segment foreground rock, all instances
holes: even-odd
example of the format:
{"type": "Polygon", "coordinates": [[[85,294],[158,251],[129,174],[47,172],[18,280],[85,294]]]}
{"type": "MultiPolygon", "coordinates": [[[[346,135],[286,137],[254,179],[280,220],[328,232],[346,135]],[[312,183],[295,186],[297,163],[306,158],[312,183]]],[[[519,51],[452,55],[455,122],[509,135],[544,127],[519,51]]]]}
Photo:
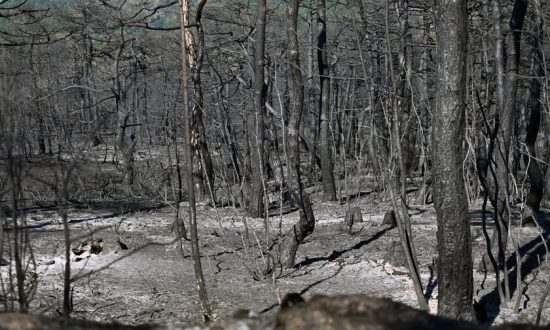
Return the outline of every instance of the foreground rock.
{"type": "MultiPolygon", "coordinates": [[[[115,324],[103,324],[80,320],[69,320],[65,326],[62,320],[57,320],[45,317],[10,313],[0,314],[0,330],[55,330],[59,329],[74,330],[171,330],[187,329],[204,330],[231,330],[236,329],[247,330],[259,330],[264,329],[287,330],[313,329],[324,330],[348,329],[365,330],[380,330],[447,329],[490,329],[487,327],[471,323],[440,318],[387,299],[374,298],[362,295],[352,295],[335,297],[319,296],[313,297],[310,301],[304,302],[294,299],[292,303],[285,306],[273,317],[262,316],[251,312],[240,311],[232,317],[205,325],[187,326],[160,326],[152,325],[130,326],[115,324]]],[[[506,324],[489,328],[499,330],[507,330],[550,329],[550,326],[538,327],[531,325],[506,324]]]]}
{"type": "MultiPolygon", "coordinates": [[[[487,329],[488,327],[467,322],[452,320],[434,316],[430,314],[387,299],[374,298],[361,295],[334,297],[316,296],[309,301],[288,309],[283,309],[277,314],[276,319],[275,329],[279,330],[288,329],[308,329],[331,330],[342,329],[371,330],[428,329],[426,330],[446,329],[450,330],[457,329],[487,329]]],[[[511,329],[550,329],[550,327],[539,327],[528,325],[509,324],[489,328],[502,330],[511,329]]]]}
{"type": "Polygon", "coordinates": [[[90,321],[70,319],[65,322],[61,319],[55,319],[42,316],[14,313],[0,313],[0,330],[73,330],[144,330],[153,329],[153,327],[145,325],[141,326],[129,326],[117,324],[104,324],[90,321]]]}

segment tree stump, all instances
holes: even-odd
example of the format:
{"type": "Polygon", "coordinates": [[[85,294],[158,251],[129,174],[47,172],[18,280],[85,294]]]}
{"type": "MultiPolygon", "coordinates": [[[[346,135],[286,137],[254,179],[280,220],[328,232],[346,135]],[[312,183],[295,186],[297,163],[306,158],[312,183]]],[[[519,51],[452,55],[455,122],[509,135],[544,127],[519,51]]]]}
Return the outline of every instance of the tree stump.
{"type": "Polygon", "coordinates": [[[396,217],[394,212],[395,211],[391,210],[387,212],[386,212],[384,216],[382,224],[384,225],[388,225],[392,226],[392,227],[397,225],[396,221],[396,217]]]}
{"type": "Polygon", "coordinates": [[[406,267],[406,259],[404,251],[402,246],[400,242],[398,241],[393,241],[387,251],[383,258],[384,262],[384,263],[388,263],[393,266],[396,267],[406,267]]]}
{"type": "Polygon", "coordinates": [[[349,232],[351,232],[353,225],[353,224],[363,222],[362,213],[360,207],[353,207],[346,212],[345,219],[346,228],[347,228],[349,232]]]}

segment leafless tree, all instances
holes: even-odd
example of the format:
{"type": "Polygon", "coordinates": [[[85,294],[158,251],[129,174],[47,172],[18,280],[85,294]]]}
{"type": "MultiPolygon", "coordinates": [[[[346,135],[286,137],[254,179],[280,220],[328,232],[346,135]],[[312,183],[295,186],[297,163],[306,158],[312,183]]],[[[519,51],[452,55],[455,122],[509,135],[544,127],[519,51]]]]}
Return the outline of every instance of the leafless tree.
{"type": "Polygon", "coordinates": [[[437,233],[438,253],[437,269],[438,279],[438,314],[446,317],[469,320],[473,320],[473,273],[468,204],[466,197],[461,165],[464,157],[463,143],[465,126],[466,96],[466,56],[467,34],[467,0],[459,1],[441,1],[437,3],[436,12],[437,54],[437,92],[433,123],[433,153],[434,205],[436,210],[438,227],[437,233]]]}
{"type": "Polygon", "coordinates": [[[327,24],[326,5],[325,0],[317,0],[317,20],[318,24],[317,47],[317,53],[320,89],[321,91],[319,107],[320,133],[319,139],[321,164],[321,173],[323,188],[326,195],[326,199],[332,201],[336,200],[336,187],[334,177],[333,145],[330,132],[331,128],[330,93],[330,77],[327,47],[327,24]]]}
{"type": "Polygon", "coordinates": [[[291,111],[287,137],[287,153],[288,157],[287,164],[291,167],[289,171],[291,191],[292,197],[299,208],[300,216],[299,223],[293,226],[285,236],[282,242],[281,257],[281,262],[284,267],[289,268],[293,267],[295,263],[295,256],[299,246],[307,236],[313,232],[315,225],[315,219],[311,203],[309,197],[303,188],[300,154],[299,134],[304,106],[304,85],[301,67],[298,37],[298,27],[297,23],[299,6],[299,0],[293,0],[288,4],[287,17],[287,32],[289,44],[288,55],[289,64],[292,78],[292,104],[293,110],[291,111]]]}
{"type": "Polygon", "coordinates": [[[192,127],[190,119],[191,113],[189,106],[188,83],[188,64],[187,60],[189,51],[187,47],[186,36],[186,30],[188,25],[189,3],[185,0],[180,0],[181,52],[181,87],[183,99],[183,109],[182,113],[184,125],[185,141],[185,149],[187,190],[189,208],[189,212],[191,239],[191,248],[200,305],[202,310],[204,320],[207,321],[212,318],[212,313],[207,294],[200,256],[195,196],[195,188],[193,174],[193,156],[192,127]]]}

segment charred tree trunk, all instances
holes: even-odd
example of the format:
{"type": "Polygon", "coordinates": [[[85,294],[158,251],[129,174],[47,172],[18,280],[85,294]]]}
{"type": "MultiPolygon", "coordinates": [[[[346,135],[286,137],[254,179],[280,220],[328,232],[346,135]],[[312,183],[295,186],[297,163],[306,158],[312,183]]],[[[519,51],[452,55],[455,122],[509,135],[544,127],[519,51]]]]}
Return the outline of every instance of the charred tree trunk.
{"type": "Polygon", "coordinates": [[[518,79],[520,56],[520,43],[524,19],[526,14],[527,4],[526,0],[516,0],[510,22],[510,33],[507,38],[505,71],[506,81],[503,93],[503,103],[498,113],[500,125],[497,137],[498,145],[496,159],[497,160],[498,198],[499,212],[502,216],[501,220],[503,227],[502,237],[504,241],[503,247],[506,248],[507,227],[509,215],[507,211],[510,197],[509,176],[512,169],[511,164],[513,153],[513,141],[514,125],[517,109],[517,101],[518,79]]]}
{"type": "Polygon", "coordinates": [[[291,0],[288,6],[287,33],[289,45],[288,56],[289,61],[293,87],[292,92],[293,101],[291,106],[294,109],[290,115],[289,121],[287,145],[287,149],[289,172],[289,184],[294,202],[298,205],[300,214],[299,222],[286,234],[281,244],[281,263],[283,267],[290,268],[294,266],[296,253],[299,246],[306,237],[313,232],[315,224],[315,220],[309,197],[304,191],[301,178],[299,135],[304,105],[304,84],[301,69],[297,30],[297,21],[299,5],[299,0],[291,0]]]}
{"type": "Polygon", "coordinates": [[[438,314],[447,317],[468,320],[474,320],[473,301],[473,273],[468,206],[462,172],[462,165],[464,154],[463,146],[465,127],[466,95],[467,0],[452,1],[448,0],[437,1],[436,11],[437,51],[437,84],[436,105],[433,121],[433,158],[434,198],[438,224],[437,239],[439,255],[437,264],[438,270],[438,314]]]}
{"type": "Polygon", "coordinates": [[[308,28],[307,55],[307,70],[306,91],[308,108],[307,106],[307,115],[311,117],[311,120],[309,124],[311,132],[310,136],[312,140],[309,158],[309,166],[310,170],[308,175],[312,181],[317,179],[317,169],[320,168],[320,159],[317,152],[318,148],[319,124],[320,119],[318,103],[317,103],[314,79],[315,44],[316,32],[317,28],[314,19],[316,16],[315,0],[308,0],[308,20],[309,24],[308,28]]]}
{"type": "Polygon", "coordinates": [[[265,212],[263,182],[264,174],[264,156],[263,152],[264,136],[264,126],[263,121],[265,110],[266,86],[264,79],[265,53],[266,0],[258,0],[256,28],[255,62],[254,65],[255,74],[254,99],[254,109],[248,113],[247,119],[248,139],[248,148],[247,171],[245,179],[246,197],[246,206],[248,215],[252,217],[263,217],[265,212]]]}
{"type": "Polygon", "coordinates": [[[536,158],[535,144],[540,127],[541,115],[541,80],[544,75],[542,45],[544,34],[543,28],[544,28],[542,13],[538,0],[535,0],[536,24],[531,39],[533,72],[530,85],[529,102],[530,114],[525,141],[528,153],[524,156],[530,183],[530,189],[527,196],[526,205],[528,209],[524,217],[534,213],[539,210],[543,194],[544,186],[543,175],[536,158]]]}
{"type": "MultiPolygon", "coordinates": [[[[212,160],[206,139],[206,132],[203,119],[204,105],[204,101],[202,85],[201,72],[205,54],[204,33],[201,22],[202,11],[207,0],[201,0],[198,5],[193,25],[197,30],[197,36],[196,41],[191,32],[187,28],[185,31],[185,41],[189,51],[189,66],[191,70],[191,78],[193,82],[193,96],[192,119],[193,136],[192,137],[193,148],[198,160],[198,173],[197,177],[201,178],[202,196],[211,194],[214,199],[214,180],[215,180],[212,160]]],[[[190,22],[185,22],[187,27],[190,22]]]]}
{"type": "MultiPolygon", "coordinates": [[[[123,160],[123,177],[122,181],[124,185],[132,185],[134,180],[134,155],[136,142],[134,134],[129,134],[128,129],[129,125],[129,121],[131,113],[124,111],[119,109],[119,118],[117,134],[116,138],[117,140],[117,147],[122,156],[123,160]]],[[[117,104],[120,101],[116,100],[117,104]]],[[[118,104],[116,108],[119,108],[118,104]]]]}
{"type": "Polygon", "coordinates": [[[394,106],[395,116],[396,122],[394,123],[395,129],[399,134],[395,136],[396,150],[398,150],[399,157],[401,182],[403,183],[406,177],[408,172],[412,165],[413,151],[409,144],[411,139],[409,121],[410,113],[410,93],[407,84],[407,72],[410,65],[410,57],[408,53],[408,45],[410,42],[410,38],[408,30],[408,0],[400,0],[397,4],[399,27],[399,38],[398,67],[398,73],[396,80],[394,106]]]}
{"type": "Polygon", "coordinates": [[[116,146],[118,153],[122,156],[123,164],[123,173],[122,183],[125,185],[132,185],[134,181],[134,157],[136,142],[135,136],[131,133],[129,129],[132,125],[130,125],[130,118],[132,115],[132,111],[125,108],[126,96],[121,84],[121,76],[120,63],[126,43],[124,31],[124,27],[121,27],[120,36],[121,34],[121,39],[113,65],[113,90],[115,101],[115,107],[117,115],[116,146]]]}
{"type": "Polygon", "coordinates": [[[188,51],[185,40],[185,35],[187,16],[189,12],[189,8],[187,0],[180,0],[180,22],[181,44],[181,83],[183,102],[183,117],[185,136],[186,179],[187,183],[189,211],[191,240],[191,249],[199,300],[203,315],[204,320],[207,321],[212,318],[212,313],[208,298],[200,257],[198,232],[197,225],[196,209],[193,173],[193,158],[192,129],[190,117],[188,85],[188,66],[187,61],[188,55],[188,51]]]}
{"type": "MultiPolygon", "coordinates": [[[[508,243],[508,224],[510,220],[509,204],[511,191],[509,178],[512,168],[511,163],[513,156],[512,150],[514,127],[517,105],[518,76],[520,57],[520,43],[523,24],[527,9],[527,2],[523,0],[516,0],[510,22],[510,33],[507,38],[506,53],[506,62],[504,58],[504,38],[500,27],[501,13],[499,1],[493,1],[493,14],[495,22],[495,32],[497,36],[495,59],[497,70],[497,112],[495,121],[496,143],[491,157],[496,163],[496,170],[480,171],[480,175],[489,196],[490,201],[496,210],[496,227],[491,244],[492,254],[498,256],[498,266],[504,270],[504,280],[508,281],[507,268],[505,262],[505,253],[508,243]]],[[[489,269],[490,257],[485,253],[479,268],[489,269]]],[[[509,286],[505,285],[507,298],[509,299],[509,286]]]]}
{"type": "Polygon", "coordinates": [[[321,95],[320,96],[320,140],[321,174],[323,189],[327,200],[333,201],[337,199],[336,192],[336,187],[334,177],[334,169],[332,143],[331,137],[330,93],[329,66],[327,52],[327,34],[326,7],[325,0],[318,0],[318,40],[317,49],[318,65],[320,80],[321,95]]]}

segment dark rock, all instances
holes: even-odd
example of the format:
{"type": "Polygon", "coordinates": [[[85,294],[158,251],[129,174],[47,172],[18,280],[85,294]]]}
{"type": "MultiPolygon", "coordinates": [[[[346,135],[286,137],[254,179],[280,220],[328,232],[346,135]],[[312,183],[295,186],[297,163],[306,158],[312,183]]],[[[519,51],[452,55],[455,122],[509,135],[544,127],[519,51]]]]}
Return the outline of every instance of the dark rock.
{"type": "Polygon", "coordinates": [[[445,329],[450,330],[467,329],[480,330],[485,329],[508,330],[523,330],[550,329],[549,326],[541,327],[524,324],[505,324],[489,328],[485,326],[465,321],[453,320],[432,315],[428,313],[388,299],[370,297],[363,295],[350,295],[346,296],[319,296],[313,297],[310,301],[298,304],[294,308],[283,309],[276,315],[275,330],[282,330],[291,329],[296,330],[305,329],[342,330],[352,329],[357,330],[410,330],[423,329],[428,330],[445,329]]]}
{"type": "Polygon", "coordinates": [[[297,293],[289,293],[282,299],[280,307],[282,309],[287,309],[296,306],[296,305],[305,301],[301,295],[297,293]]]}
{"type": "Polygon", "coordinates": [[[298,330],[303,329],[343,330],[350,329],[360,330],[377,329],[397,330],[418,329],[483,329],[482,327],[468,322],[451,320],[434,316],[427,313],[390,300],[370,297],[362,295],[350,295],[333,297],[317,296],[306,303],[299,304],[292,308],[281,310],[276,317],[275,329],[279,330],[288,329],[298,330]]]}
{"type": "Polygon", "coordinates": [[[104,243],[103,239],[92,240],[83,242],[78,245],[71,250],[73,256],[72,257],[73,261],[77,262],[84,259],[89,258],[93,254],[98,255],[103,251],[104,243]]]}
{"type": "Polygon", "coordinates": [[[57,319],[34,315],[15,313],[0,313],[0,330],[41,330],[45,329],[54,330],[132,330],[141,330],[158,329],[158,327],[147,325],[131,326],[114,323],[107,324],[83,320],[70,319],[65,322],[61,318],[57,319]]]}
{"type": "Polygon", "coordinates": [[[124,329],[131,330],[181,330],[185,329],[206,330],[234,330],[238,329],[259,330],[269,329],[286,330],[316,329],[327,330],[372,330],[410,330],[423,329],[427,330],[446,329],[450,330],[467,329],[480,330],[484,329],[507,330],[523,330],[550,329],[550,326],[543,327],[521,324],[505,324],[489,328],[485,326],[464,321],[453,320],[435,316],[400,303],[394,302],[388,299],[376,298],[363,295],[331,296],[314,296],[310,301],[304,302],[299,294],[289,294],[285,299],[293,302],[280,310],[274,318],[264,314],[259,314],[252,311],[240,311],[230,317],[205,324],[164,326],[160,325],[143,325],[131,326],[114,323],[99,323],[90,321],[70,319],[64,324],[61,318],[56,319],[47,317],[16,313],[0,313],[0,330],[40,330],[44,329],[57,330],[120,330],[124,329]]]}
{"type": "Polygon", "coordinates": [[[91,253],[96,255],[101,253],[103,250],[104,243],[102,238],[97,240],[93,240],[91,243],[91,253]]]}

